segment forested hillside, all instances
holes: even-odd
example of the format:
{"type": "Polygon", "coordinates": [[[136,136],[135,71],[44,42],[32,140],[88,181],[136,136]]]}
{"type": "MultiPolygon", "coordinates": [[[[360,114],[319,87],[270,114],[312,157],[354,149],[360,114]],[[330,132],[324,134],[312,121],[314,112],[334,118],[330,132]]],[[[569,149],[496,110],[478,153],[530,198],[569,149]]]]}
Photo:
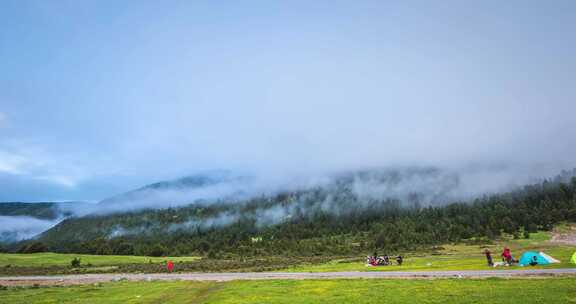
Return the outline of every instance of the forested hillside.
{"type": "Polygon", "coordinates": [[[274,196],[264,196],[241,202],[223,201],[202,204],[198,203],[186,207],[155,210],[147,210],[99,216],[89,216],[68,219],[41,235],[39,239],[55,251],[104,254],[181,255],[197,254],[214,256],[225,255],[304,255],[347,254],[371,251],[375,249],[393,252],[473,238],[494,238],[505,233],[521,238],[533,231],[551,229],[554,224],[563,221],[576,221],[576,179],[573,172],[565,172],[556,178],[504,193],[482,197],[469,202],[457,202],[444,205],[422,203],[416,192],[407,201],[358,196],[352,189],[350,180],[340,179],[329,187],[319,187],[306,191],[282,193],[274,196]]]}
{"type": "Polygon", "coordinates": [[[44,202],[40,203],[33,203],[11,202],[4,203],[0,203],[0,216],[28,216],[37,218],[42,219],[54,219],[58,218],[60,213],[57,203],[44,202]]]}

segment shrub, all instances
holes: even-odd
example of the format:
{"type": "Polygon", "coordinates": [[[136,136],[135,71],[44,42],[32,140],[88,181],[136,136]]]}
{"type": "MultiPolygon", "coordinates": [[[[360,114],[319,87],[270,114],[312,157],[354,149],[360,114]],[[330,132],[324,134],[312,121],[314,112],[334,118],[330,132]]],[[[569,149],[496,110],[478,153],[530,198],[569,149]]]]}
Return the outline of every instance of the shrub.
{"type": "Polygon", "coordinates": [[[71,267],[74,268],[79,268],[81,265],[81,259],[76,257],[75,258],[71,260],[71,267]]]}
{"type": "Polygon", "coordinates": [[[159,244],[155,244],[157,245],[153,245],[149,250],[147,255],[149,256],[160,257],[165,255],[166,251],[166,247],[163,246],[159,244]]]}

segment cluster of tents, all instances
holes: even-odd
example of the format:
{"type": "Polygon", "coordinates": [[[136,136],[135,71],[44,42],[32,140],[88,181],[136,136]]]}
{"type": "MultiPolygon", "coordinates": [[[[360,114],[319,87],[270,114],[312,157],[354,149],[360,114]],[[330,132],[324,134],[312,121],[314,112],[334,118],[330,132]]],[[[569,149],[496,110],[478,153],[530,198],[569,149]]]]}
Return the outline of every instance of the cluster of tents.
{"type": "MultiPolygon", "coordinates": [[[[483,252],[485,255],[487,260],[488,266],[494,267],[503,266],[510,266],[515,265],[524,266],[547,265],[556,263],[560,263],[560,261],[545,253],[541,251],[538,252],[534,251],[528,251],[524,252],[518,260],[513,257],[509,248],[505,247],[501,255],[502,259],[502,262],[494,262],[491,251],[487,247],[483,252]]],[[[570,260],[572,263],[576,264],[576,251],[572,256],[570,260]]]]}
{"type": "MultiPolygon", "coordinates": [[[[501,266],[507,266],[515,264],[522,266],[549,265],[548,264],[560,263],[560,261],[543,252],[527,251],[522,254],[519,260],[515,260],[511,255],[509,249],[506,247],[502,255],[504,262],[492,263],[492,258],[490,252],[486,249],[485,253],[489,260],[489,265],[494,267],[501,266]]],[[[373,266],[392,265],[391,257],[387,256],[377,256],[375,252],[374,256],[367,256],[367,266],[373,266]]],[[[402,256],[395,256],[398,265],[402,265],[403,260],[402,256]]],[[[572,264],[576,264],[576,253],[575,251],[570,260],[572,264]]]]}
{"type": "MultiPolygon", "coordinates": [[[[548,265],[549,264],[560,263],[560,261],[543,252],[527,251],[522,254],[519,260],[515,261],[520,266],[548,265]]],[[[576,251],[570,259],[571,263],[576,264],[576,251]]]]}

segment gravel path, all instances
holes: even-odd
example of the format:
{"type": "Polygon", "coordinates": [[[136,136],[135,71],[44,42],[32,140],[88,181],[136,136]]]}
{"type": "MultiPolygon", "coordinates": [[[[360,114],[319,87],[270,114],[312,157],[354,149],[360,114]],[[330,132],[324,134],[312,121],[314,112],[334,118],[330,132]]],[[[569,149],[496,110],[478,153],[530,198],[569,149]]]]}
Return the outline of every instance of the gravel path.
{"type": "Polygon", "coordinates": [[[572,269],[537,269],[515,270],[489,270],[467,271],[429,271],[407,272],[393,271],[371,272],[326,272],[306,273],[290,272],[228,273],[182,273],[164,274],[160,273],[146,274],[94,274],[72,275],[38,276],[24,276],[0,277],[0,285],[8,286],[25,285],[65,285],[88,284],[103,282],[127,280],[132,281],[151,281],[160,280],[164,281],[177,280],[202,281],[260,280],[278,279],[382,279],[401,278],[405,279],[420,278],[471,278],[494,277],[533,277],[567,275],[576,275],[576,268],[572,269]]]}

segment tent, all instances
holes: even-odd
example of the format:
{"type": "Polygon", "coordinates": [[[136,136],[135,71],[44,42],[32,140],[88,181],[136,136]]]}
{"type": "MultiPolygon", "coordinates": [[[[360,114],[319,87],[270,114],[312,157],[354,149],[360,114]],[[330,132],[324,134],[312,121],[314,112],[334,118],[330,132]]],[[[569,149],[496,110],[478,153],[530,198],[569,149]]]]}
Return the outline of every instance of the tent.
{"type": "Polygon", "coordinates": [[[545,258],[549,263],[560,263],[560,261],[550,256],[543,252],[539,252],[539,254],[545,258]]]}
{"type": "Polygon", "coordinates": [[[519,261],[519,265],[522,266],[526,266],[530,265],[530,263],[534,261],[539,265],[546,265],[552,263],[541,254],[537,252],[529,251],[523,253],[519,261]]]}
{"type": "Polygon", "coordinates": [[[575,264],[576,264],[576,252],[572,255],[571,260],[571,262],[575,264]]]}

